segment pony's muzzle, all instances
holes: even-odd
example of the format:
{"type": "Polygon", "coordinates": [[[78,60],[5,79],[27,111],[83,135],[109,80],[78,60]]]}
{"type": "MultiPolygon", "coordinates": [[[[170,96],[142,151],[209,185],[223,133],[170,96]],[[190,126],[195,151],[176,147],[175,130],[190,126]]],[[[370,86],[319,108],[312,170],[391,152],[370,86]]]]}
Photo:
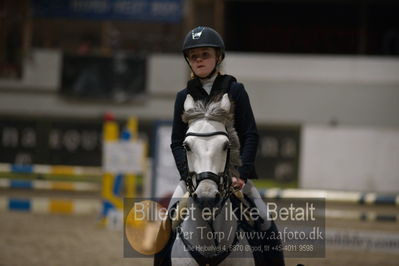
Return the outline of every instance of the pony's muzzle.
{"type": "Polygon", "coordinates": [[[221,193],[218,191],[207,191],[205,192],[200,190],[193,193],[192,196],[193,200],[202,208],[208,207],[211,208],[217,205],[221,199],[221,193]]]}
{"type": "MultiPolygon", "coordinates": [[[[221,196],[220,192],[216,192],[214,200],[216,204],[219,200],[220,200],[221,196]]],[[[195,201],[200,201],[202,200],[198,200],[198,195],[195,191],[192,195],[192,197],[194,200],[195,201]]],[[[207,198],[206,196],[205,198],[207,198]]]]}
{"type": "Polygon", "coordinates": [[[218,203],[220,199],[220,195],[219,197],[203,197],[197,198],[196,202],[198,202],[199,206],[202,208],[211,208],[215,207],[218,203]]]}
{"type": "Polygon", "coordinates": [[[221,192],[219,191],[219,187],[220,177],[212,172],[203,172],[195,175],[195,182],[197,186],[192,193],[192,198],[201,208],[208,207],[213,207],[218,204],[221,199],[221,192]]]}

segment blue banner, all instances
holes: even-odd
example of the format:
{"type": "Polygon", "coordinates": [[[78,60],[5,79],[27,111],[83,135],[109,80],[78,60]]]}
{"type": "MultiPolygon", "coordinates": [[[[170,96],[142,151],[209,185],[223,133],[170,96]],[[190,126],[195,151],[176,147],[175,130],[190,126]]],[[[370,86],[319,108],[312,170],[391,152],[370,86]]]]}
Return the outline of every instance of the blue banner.
{"type": "Polygon", "coordinates": [[[33,0],[32,3],[33,15],[37,17],[61,17],[85,19],[118,20],[135,20],[157,22],[169,22],[176,23],[182,21],[183,5],[183,0],[33,0]]]}

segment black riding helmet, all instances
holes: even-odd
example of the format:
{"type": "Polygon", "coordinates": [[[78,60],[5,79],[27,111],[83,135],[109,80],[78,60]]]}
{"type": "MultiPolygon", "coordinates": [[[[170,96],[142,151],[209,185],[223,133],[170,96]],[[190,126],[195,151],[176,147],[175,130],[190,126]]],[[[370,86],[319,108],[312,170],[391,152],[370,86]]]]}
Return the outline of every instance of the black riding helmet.
{"type": "MultiPolygon", "coordinates": [[[[209,27],[203,26],[199,26],[188,32],[184,40],[183,44],[182,51],[187,63],[189,63],[187,58],[188,56],[187,52],[189,49],[203,47],[211,47],[216,48],[220,54],[222,59],[216,64],[220,64],[223,60],[225,56],[225,46],[223,40],[219,34],[213,29],[209,27]]],[[[215,68],[208,77],[212,76],[216,69],[216,65],[215,68]]]]}
{"type": "Polygon", "coordinates": [[[209,27],[203,26],[199,26],[190,31],[186,36],[184,40],[182,50],[185,57],[187,57],[187,53],[188,49],[202,47],[213,47],[219,49],[222,56],[223,61],[225,54],[225,46],[223,40],[219,34],[213,29],[209,27]]]}

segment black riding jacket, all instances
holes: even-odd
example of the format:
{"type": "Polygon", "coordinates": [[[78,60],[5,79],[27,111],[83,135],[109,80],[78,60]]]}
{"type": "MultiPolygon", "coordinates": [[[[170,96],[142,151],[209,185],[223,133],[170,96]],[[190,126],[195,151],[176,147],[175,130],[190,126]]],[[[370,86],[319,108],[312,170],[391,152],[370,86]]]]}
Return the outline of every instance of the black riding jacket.
{"type": "Polygon", "coordinates": [[[175,100],[173,126],[170,146],[180,175],[184,181],[188,174],[185,151],[183,144],[188,127],[188,125],[182,121],[182,115],[184,111],[184,102],[188,93],[196,100],[204,100],[207,102],[216,96],[227,92],[235,107],[234,112],[234,126],[237,132],[240,142],[240,153],[242,164],[238,169],[240,174],[240,178],[244,180],[257,178],[254,165],[258,142],[258,135],[255,121],[247,92],[242,84],[236,81],[234,77],[227,75],[218,75],[215,80],[209,95],[202,87],[201,81],[197,78],[188,81],[186,88],[178,92],[175,100]]]}

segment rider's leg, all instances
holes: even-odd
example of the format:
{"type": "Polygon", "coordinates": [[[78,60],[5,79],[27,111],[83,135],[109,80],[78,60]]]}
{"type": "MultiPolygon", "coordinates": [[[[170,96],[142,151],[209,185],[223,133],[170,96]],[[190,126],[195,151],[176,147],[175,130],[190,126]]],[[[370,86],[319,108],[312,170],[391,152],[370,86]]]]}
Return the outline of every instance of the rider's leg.
{"type": "MultiPolygon", "coordinates": [[[[170,266],[171,264],[171,251],[174,241],[176,237],[176,232],[172,232],[171,236],[168,242],[162,250],[154,255],[154,264],[152,265],[161,266],[159,265],[166,266],[170,266]]],[[[171,198],[168,208],[169,211],[173,205],[183,197],[186,192],[186,186],[184,181],[180,180],[171,198]]]]}
{"type": "Polygon", "coordinates": [[[178,201],[182,198],[187,191],[186,185],[184,181],[182,180],[180,180],[171,198],[168,208],[169,209],[178,201]]]}
{"type": "Polygon", "coordinates": [[[267,207],[256,187],[253,184],[251,180],[247,180],[246,184],[242,190],[242,192],[250,198],[254,203],[258,209],[260,217],[264,220],[262,224],[260,224],[260,230],[265,231],[269,229],[271,225],[270,218],[268,212],[267,207]]]}
{"type": "Polygon", "coordinates": [[[263,220],[263,223],[261,224],[259,229],[266,232],[267,237],[259,239],[252,244],[258,246],[260,241],[261,246],[264,247],[268,246],[270,249],[260,252],[255,256],[261,256],[261,261],[265,261],[270,262],[270,265],[277,266],[285,266],[283,251],[276,247],[281,247],[281,239],[277,238],[268,237],[272,235],[274,236],[278,235],[278,230],[276,225],[268,213],[267,207],[265,203],[261,197],[257,189],[249,179],[242,190],[242,192],[252,199],[252,200],[259,210],[259,214],[263,220]]]}

